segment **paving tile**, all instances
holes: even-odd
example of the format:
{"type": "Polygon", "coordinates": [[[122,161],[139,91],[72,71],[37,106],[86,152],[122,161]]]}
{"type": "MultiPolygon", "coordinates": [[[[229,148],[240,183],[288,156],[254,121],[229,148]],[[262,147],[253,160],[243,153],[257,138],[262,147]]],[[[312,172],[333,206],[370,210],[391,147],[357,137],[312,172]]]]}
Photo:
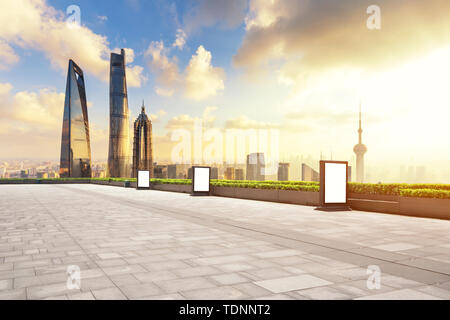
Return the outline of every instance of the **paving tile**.
{"type": "Polygon", "coordinates": [[[125,300],[127,299],[125,295],[117,288],[115,287],[110,287],[112,288],[107,288],[103,289],[93,290],[92,293],[97,300],[125,300]]]}
{"type": "Polygon", "coordinates": [[[80,292],[82,293],[67,294],[68,299],[71,300],[95,300],[95,298],[91,292],[80,292]]]}
{"type": "Polygon", "coordinates": [[[221,285],[230,285],[240,283],[247,282],[251,281],[249,279],[237,273],[232,273],[228,274],[223,274],[212,276],[209,277],[221,285]]]}
{"type": "Polygon", "coordinates": [[[317,287],[319,288],[314,288],[297,291],[300,295],[316,300],[348,300],[352,298],[352,296],[348,294],[343,291],[330,287],[317,287]]]}
{"type": "Polygon", "coordinates": [[[198,289],[204,289],[211,288],[217,286],[213,282],[201,277],[194,277],[192,278],[177,279],[162,281],[156,281],[154,282],[157,286],[161,288],[167,293],[174,293],[184,291],[188,291],[198,289]]]}
{"type": "Polygon", "coordinates": [[[221,272],[220,270],[211,266],[200,266],[196,267],[179,269],[175,269],[171,271],[178,276],[183,278],[188,277],[201,276],[217,274],[221,272]]]}
{"type": "Polygon", "coordinates": [[[26,289],[22,288],[23,289],[18,289],[10,290],[0,291],[0,300],[23,300],[27,299],[26,289]]]}
{"type": "Polygon", "coordinates": [[[4,280],[0,280],[0,291],[7,290],[11,290],[13,286],[13,279],[2,279],[4,280]]]}
{"type": "Polygon", "coordinates": [[[279,293],[299,290],[303,289],[333,284],[331,282],[306,274],[302,275],[294,276],[275,279],[258,281],[254,283],[258,285],[269,290],[274,293],[279,293]]]}
{"type": "Polygon", "coordinates": [[[160,280],[169,280],[177,278],[177,275],[171,271],[157,271],[153,272],[150,272],[136,273],[132,275],[141,282],[145,283],[148,282],[152,282],[160,280]]]}
{"type": "Polygon", "coordinates": [[[409,289],[400,289],[402,290],[397,290],[386,293],[382,293],[358,298],[355,300],[441,300],[440,298],[424,293],[420,291],[409,289]]]}
{"type": "Polygon", "coordinates": [[[195,300],[210,300],[212,296],[216,299],[224,299],[228,300],[239,299],[245,299],[248,297],[244,293],[231,286],[224,286],[220,287],[203,289],[200,289],[188,291],[182,291],[180,294],[188,299],[195,300]]]}
{"type": "Polygon", "coordinates": [[[408,250],[418,248],[421,246],[410,244],[412,243],[388,243],[390,244],[386,244],[375,246],[372,248],[388,251],[397,251],[408,250]]]}
{"type": "Polygon", "coordinates": [[[123,286],[119,286],[119,287],[124,294],[130,299],[135,299],[148,296],[155,295],[159,295],[163,294],[162,290],[155,285],[151,283],[144,283],[142,284],[136,284],[123,286]]]}

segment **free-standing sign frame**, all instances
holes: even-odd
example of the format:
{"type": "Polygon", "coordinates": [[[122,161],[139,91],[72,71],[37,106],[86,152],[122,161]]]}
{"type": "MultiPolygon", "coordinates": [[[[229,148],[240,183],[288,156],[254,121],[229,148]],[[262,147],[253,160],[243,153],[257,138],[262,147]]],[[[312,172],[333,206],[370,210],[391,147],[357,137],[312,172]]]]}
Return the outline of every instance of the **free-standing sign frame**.
{"type": "Polygon", "coordinates": [[[320,205],[319,210],[338,211],[343,211],[350,210],[348,203],[348,161],[342,161],[320,160],[320,190],[319,201],[320,205]],[[332,181],[332,183],[342,186],[345,182],[344,190],[340,189],[335,191],[327,190],[327,184],[330,188],[331,181],[327,181],[327,179],[337,179],[337,181],[332,181]],[[345,175],[345,181],[339,181],[339,179],[343,178],[345,175]],[[337,198],[341,198],[341,201],[336,201],[337,198]],[[345,192],[345,196],[341,196],[343,192],[345,192]],[[330,192],[334,192],[331,197],[330,192]],[[338,167],[342,165],[342,169],[338,167]],[[342,170],[342,172],[338,172],[338,170],[342,170]],[[334,199],[330,201],[328,198],[334,199]],[[328,174],[327,170],[331,171],[328,174]],[[336,193],[338,194],[336,197],[336,193]]]}
{"type": "Polygon", "coordinates": [[[141,190],[146,190],[150,189],[150,171],[148,170],[137,170],[137,180],[136,189],[141,190]]]}
{"type": "Polygon", "coordinates": [[[192,195],[197,196],[209,196],[211,188],[211,167],[205,166],[193,166],[192,169],[192,195]],[[201,179],[206,179],[207,177],[208,181],[207,182],[198,180],[201,179]],[[207,169],[208,172],[206,176],[205,178],[204,172],[205,173],[207,169]],[[196,179],[196,175],[199,174],[197,177],[197,182],[196,179]],[[201,172],[203,173],[202,176],[200,176],[201,172]]]}

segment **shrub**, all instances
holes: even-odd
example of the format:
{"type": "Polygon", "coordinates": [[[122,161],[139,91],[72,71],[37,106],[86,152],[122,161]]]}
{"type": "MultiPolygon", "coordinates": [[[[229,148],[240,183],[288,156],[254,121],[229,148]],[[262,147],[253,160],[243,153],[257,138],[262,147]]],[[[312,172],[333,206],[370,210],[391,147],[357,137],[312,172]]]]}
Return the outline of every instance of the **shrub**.
{"type": "Polygon", "coordinates": [[[403,197],[409,197],[428,198],[449,199],[450,199],[450,191],[448,190],[432,189],[402,189],[399,194],[403,197]]]}

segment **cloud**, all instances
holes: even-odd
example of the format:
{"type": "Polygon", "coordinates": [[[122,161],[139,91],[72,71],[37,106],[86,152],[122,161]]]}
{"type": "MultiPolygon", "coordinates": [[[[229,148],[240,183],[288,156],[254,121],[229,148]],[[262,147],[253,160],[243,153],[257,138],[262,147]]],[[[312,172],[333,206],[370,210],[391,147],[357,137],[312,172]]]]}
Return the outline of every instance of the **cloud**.
{"type": "Polygon", "coordinates": [[[224,28],[235,28],[242,24],[244,20],[247,7],[247,1],[243,0],[200,0],[184,17],[184,23],[187,33],[191,33],[197,31],[203,27],[210,27],[215,25],[219,25],[224,28]]]}
{"type": "Polygon", "coordinates": [[[160,122],[162,117],[168,113],[165,110],[161,109],[155,114],[151,114],[150,116],[150,120],[151,118],[152,123],[156,123],[160,122]]]}
{"type": "Polygon", "coordinates": [[[186,43],[186,38],[187,36],[185,32],[181,29],[177,29],[176,38],[172,46],[177,48],[181,50],[183,49],[186,43]]]}
{"type": "Polygon", "coordinates": [[[148,59],[150,68],[156,75],[156,81],[159,85],[156,92],[163,95],[167,96],[171,96],[180,84],[181,78],[179,71],[176,57],[172,58],[168,58],[169,49],[165,48],[163,41],[155,41],[151,42],[144,55],[148,59]]]}
{"type": "Polygon", "coordinates": [[[211,63],[212,56],[209,51],[205,50],[203,46],[199,46],[195,55],[193,55],[186,69],[186,86],[185,93],[187,97],[197,100],[201,100],[217,94],[217,92],[224,89],[224,83],[225,73],[223,68],[213,67],[211,63]]]}
{"type": "Polygon", "coordinates": [[[103,15],[98,15],[97,17],[100,22],[102,22],[102,23],[107,21],[108,19],[108,17],[103,15]]]}
{"type": "Polygon", "coordinates": [[[225,71],[221,68],[215,67],[211,64],[212,56],[210,52],[200,45],[197,50],[196,54],[192,55],[189,63],[184,72],[180,72],[178,65],[178,61],[176,57],[169,57],[170,49],[165,47],[163,41],[152,41],[144,54],[148,61],[150,68],[156,75],[156,85],[155,90],[157,94],[164,96],[171,96],[176,92],[184,91],[185,96],[191,99],[198,100],[202,100],[215,95],[224,88],[225,71]]]}
{"type": "Polygon", "coordinates": [[[211,114],[218,108],[214,106],[206,106],[203,112],[202,117],[195,117],[185,114],[179,115],[172,118],[168,121],[165,127],[168,131],[179,129],[183,129],[193,131],[195,123],[200,123],[204,127],[213,127],[216,117],[211,114]]]}
{"type": "Polygon", "coordinates": [[[15,53],[12,47],[5,42],[0,40],[0,70],[5,70],[7,69],[11,66],[15,64],[19,61],[19,58],[15,53]]]}
{"type": "MultiPolygon", "coordinates": [[[[71,27],[67,24],[63,13],[46,4],[44,0],[19,0],[15,1],[0,1],[0,21],[2,21],[2,28],[0,28],[0,41],[27,49],[32,49],[42,51],[54,66],[65,72],[69,58],[74,59],[83,70],[105,81],[109,81],[109,44],[106,37],[95,33],[85,26],[71,27]]],[[[141,73],[142,69],[135,67],[131,86],[139,86],[145,80],[141,73]]],[[[11,58],[12,51],[10,46],[6,50],[11,58]]],[[[17,62],[17,59],[10,59],[9,63],[17,62]]],[[[4,62],[3,57],[0,61],[4,62]]]]}
{"type": "MultiPolygon", "coordinates": [[[[36,92],[24,91],[12,93],[13,86],[8,83],[0,83],[0,144],[8,147],[0,149],[0,156],[7,157],[17,156],[18,157],[28,157],[32,158],[41,157],[46,158],[51,157],[55,158],[59,157],[61,138],[62,121],[63,115],[65,95],[50,88],[45,88],[36,92]]],[[[91,148],[96,151],[94,155],[98,155],[103,148],[101,144],[107,145],[106,130],[97,127],[91,120],[90,127],[91,148]]]]}
{"type": "Polygon", "coordinates": [[[236,66],[245,68],[250,71],[254,71],[275,61],[280,61],[279,76],[286,81],[297,82],[312,72],[337,67],[372,68],[397,64],[403,60],[422,55],[437,47],[447,46],[450,42],[448,13],[450,9],[450,2],[445,0],[433,0],[424,2],[420,0],[400,1],[380,0],[376,2],[381,8],[381,30],[369,30],[365,24],[369,16],[366,12],[367,7],[374,3],[364,0],[360,1],[346,0],[335,1],[321,0],[290,1],[286,0],[269,1],[261,0],[251,0],[249,13],[246,18],[246,27],[247,31],[242,44],[232,61],[236,66]]]}

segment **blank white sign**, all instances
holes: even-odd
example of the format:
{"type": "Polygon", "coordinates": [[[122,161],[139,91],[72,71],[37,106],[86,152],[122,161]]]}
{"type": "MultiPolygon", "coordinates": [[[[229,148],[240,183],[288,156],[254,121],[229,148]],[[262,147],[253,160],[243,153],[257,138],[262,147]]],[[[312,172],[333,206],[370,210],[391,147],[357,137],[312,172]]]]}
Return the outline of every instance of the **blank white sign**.
{"type": "Polygon", "coordinates": [[[325,163],[325,203],[346,203],[347,201],[346,196],[347,188],[347,165],[343,163],[325,163]]]}
{"type": "Polygon", "coordinates": [[[210,172],[210,168],[195,168],[193,169],[194,173],[194,192],[209,192],[209,184],[210,172]]]}
{"type": "Polygon", "coordinates": [[[138,187],[141,188],[149,188],[150,184],[150,178],[149,171],[140,170],[139,172],[138,170],[138,187]]]}

